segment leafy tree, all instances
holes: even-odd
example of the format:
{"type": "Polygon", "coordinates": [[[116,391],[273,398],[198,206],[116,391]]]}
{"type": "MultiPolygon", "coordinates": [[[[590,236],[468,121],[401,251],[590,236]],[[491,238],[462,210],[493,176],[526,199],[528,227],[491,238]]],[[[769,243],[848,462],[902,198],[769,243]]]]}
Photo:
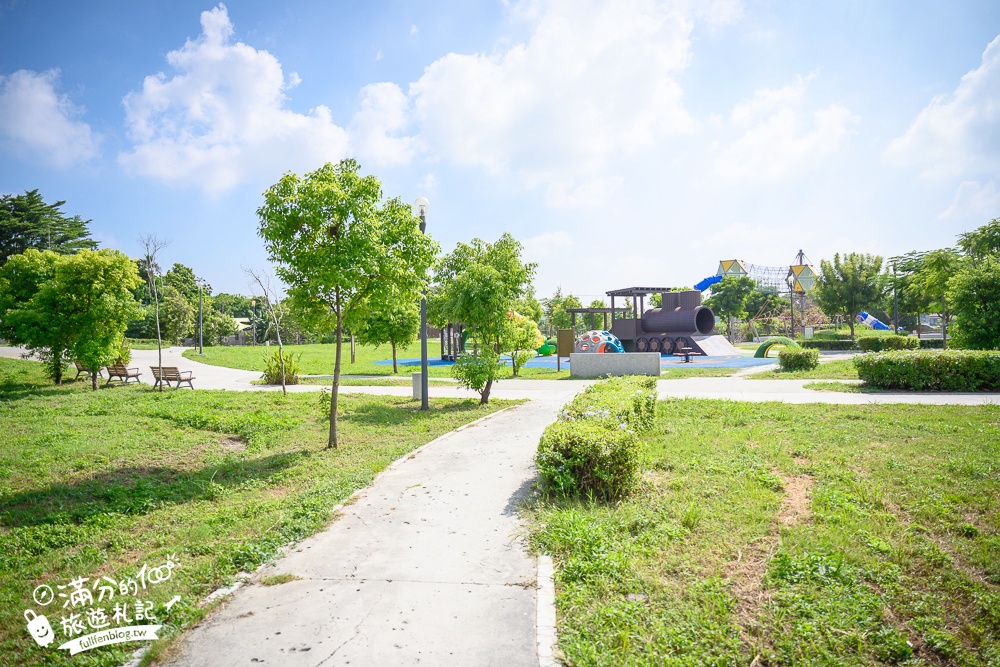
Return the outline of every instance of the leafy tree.
{"type": "Polygon", "coordinates": [[[238,325],[236,321],[233,317],[219,312],[211,308],[205,308],[203,314],[203,333],[207,345],[221,345],[226,338],[234,334],[238,331],[238,325]]]}
{"type": "Polygon", "coordinates": [[[47,205],[37,190],[26,191],[23,195],[0,195],[0,265],[12,256],[22,253],[31,248],[40,250],[45,249],[61,254],[71,254],[83,249],[96,249],[97,243],[90,238],[88,227],[90,220],[83,220],[78,216],[68,217],[59,209],[67,202],[61,201],[47,205]]]}
{"type": "Polygon", "coordinates": [[[508,233],[504,233],[499,240],[492,244],[476,238],[469,244],[459,243],[455,250],[441,261],[437,271],[438,287],[434,294],[436,302],[435,312],[450,321],[463,323],[478,351],[476,358],[454,366],[456,376],[462,383],[480,394],[482,404],[488,403],[493,382],[506,374],[506,367],[500,362],[500,352],[511,348],[507,340],[512,332],[507,315],[518,301],[531,292],[531,283],[536,264],[521,262],[522,245],[508,233]]]}
{"type": "Polygon", "coordinates": [[[950,303],[956,319],[954,337],[959,346],[974,349],[1000,349],[1000,252],[994,255],[984,255],[975,263],[970,262],[961,267],[949,283],[947,298],[950,303]]]}
{"type": "Polygon", "coordinates": [[[563,296],[559,286],[552,297],[541,301],[546,328],[550,335],[560,329],[566,329],[573,328],[572,315],[566,309],[577,308],[582,308],[582,302],[576,297],[571,294],[563,296]]]}
{"type": "Polygon", "coordinates": [[[411,208],[398,198],[382,201],[382,189],[377,177],[360,175],[360,165],[350,158],[335,165],[328,164],[302,177],[290,172],[264,193],[264,203],[258,210],[259,230],[272,261],[278,263],[277,274],[289,287],[289,292],[298,306],[313,313],[313,322],[331,317],[335,324],[336,342],[335,366],[330,409],[329,447],[337,447],[337,404],[340,381],[343,333],[346,326],[353,329],[367,302],[396,299],[401,303],[416,303],[438,248],[435,242],[420,232],[411,208]]]}
{"type": "Polygon", "coordinates": [[[239,317],[250,318],[253,309],[250,297],[226,293],[219,293],[212,296],[211,307],[218,312],[233,317],[239,317]]]}
{"type": "MultiPolygon", "coordinates": [[[[4,335],[14,342],[41,352],[51,365],[52,374],[57,384],[61,383],[63,362],[74,358],[87,368],[95,369],[113,362],[119,353],[126,326],[138,307],[131,290],[141,281],[135,267],[127,256],[112,250],[93,251],[82,250],[74,255],[60,256],[52,252],[31,250],[10,258],[0,271],[0,319],[4,324],[4,335]]],[[[92,388],[97,389],[97,372],[92,374],[92,388]]]]}
{"type": "Polygon", "coordinates": [[[978,264],[990,256],[1000,255],[1000,219],[994,219],[985,225],[973,231],[960,234],[958,244],[966,256],[970,258],[973,264],[978,264]]]}
{"type": "Polygon", "coordinates": [[[195,310],[184,296],[175,288],[171,286],[163,286],[159,296],[159,326],[162,339],[168,341],[172,344],[176,344],[193,332],[196,322],[196,314],[195,310]]]}
{"type": "Polygon", "coordinates": [[[398,373],[397,364],[397,347],[407,345],[416,340],[420,329],[420,319],[419,306],[416,302],[405,303],[395,299],[387,303],[374,307],[370,303],[366,308],[366,315],[359,319],[353,331],[358,342],[365,345],[378,345],[389,342],[392,351],[393,373],[398,373]]]}
{"type": "MultiPolygon", "coordinates": [[[[179,263],[175,263],[166,273],[163,277],[163,283],[174,288],[184,296],[193,307],[197,305],[199,296],[198,277],[191,268],[179,263]]],[[[203,290],[203,296],[211,296],[212,292],[211,286],[205,283],[203,290]]]]}
{"type": "Polygon", "coordinates": [[[536,323],[541,322],[544,314],[542,306],[536,297],[531,293],[516,302],[515,311],[535,321],[536,323]]]}
{"type": "Polygon", "coordinates": [[[508,350],[511,355],[513,376],[517,377],[520,369],[529,360],[534,357],[535,351],[544,344],[544,339],[535,321],[527,317],[513,311],[510,315],[509,324],[512,330],[505,337],[508,350]]]}
{"type": "Polygon", "coordinates": [[[712,293],[710,298],[706,300],[706,304],[725,322],[730,340],[734,337],[730,324],[733,319],[745,319],[747,315],[747,302],[750,296],[755,290],[756,284],[753,279],[747,276],[727,276],[711,287],[712,293]]]}
{"type": "Polygon", "coordinates": [[[939,301],[941,309],[943,345],[947,349],[948,325],[951,315],[948,305],[947,293],[949,282],[958,271],[961,265],[961,256],[954,250],[949,248],[931,251],[923,255],[920,265],[911,277],[912,284],[926,300],[939,301]]]}
{"type": "Polygon", "coordinates": [[[865,254],[849,253],[842,258],[837,252],[832,263],[826,260],[821,260],[821,269],[813,289],[813,297],[820,309],[829,317],[843,315],[849,323],[852,340],[855,336],[855,315],[862,310],[867,310],[878,304],[885,296],[889,284],[882,272],[882,257],[865,254]]]}

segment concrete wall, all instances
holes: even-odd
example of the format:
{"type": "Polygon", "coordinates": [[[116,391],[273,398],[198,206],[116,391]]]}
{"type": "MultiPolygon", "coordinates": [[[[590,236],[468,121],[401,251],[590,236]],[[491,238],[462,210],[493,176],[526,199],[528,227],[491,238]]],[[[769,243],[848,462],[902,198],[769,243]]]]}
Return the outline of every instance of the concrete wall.
{"type": "Polygon", "coordinates": [[[614,376],[633,375],[649,375],[658,377],[661,373],[660,361],[662,356],[654,351],[644,353],[574,353],[570,355],[570,362],[571,376],[592,377],[610,375],[614,376]]]}

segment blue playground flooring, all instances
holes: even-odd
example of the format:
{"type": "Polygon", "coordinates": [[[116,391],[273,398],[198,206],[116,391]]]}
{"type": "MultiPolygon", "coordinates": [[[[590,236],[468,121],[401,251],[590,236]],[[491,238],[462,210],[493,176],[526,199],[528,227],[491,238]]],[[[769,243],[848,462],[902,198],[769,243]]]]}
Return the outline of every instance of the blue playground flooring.
{"type": "MultiPolygon", "coordinates": [[[[719,357],[691,357],[691,363],[686,363],[682,358],[664,354],[661,358],[661,367],[666,368],[680,367],[699,368],[744,368],[775,364],[779,362],[777,358],[758,358],[741,356],[719,357]]],[[[524,366],[528,368],[544,368],[557,369],[557,364],[555,356],[544,357],[540,356],[530,360],[524,366]]],[[[398,365],[419,367],[421,362],[419,358],[398,359],[398,365]]],[[[442,360],[438,358],[432,358],[428,360],[428,366],[452,366],[454,362],[442,360]]],[[[391,360],[380,360],[372,363],[383,365],[391,365],[391,360]]],[[[564,358],[561,365],[568,368],[570,364],[568,359],[564,358]]]]}

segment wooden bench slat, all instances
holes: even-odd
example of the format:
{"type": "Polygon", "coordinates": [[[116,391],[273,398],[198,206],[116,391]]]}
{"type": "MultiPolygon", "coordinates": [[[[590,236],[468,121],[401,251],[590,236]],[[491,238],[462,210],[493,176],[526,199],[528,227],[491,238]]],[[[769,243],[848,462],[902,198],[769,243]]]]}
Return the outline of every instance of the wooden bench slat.
{"type": "Polygon", "coordinates": [[[176,367],[155,367],[151,366],[150,368],[155,379],[154,388],[164,382],[169,386],[171,382],[176,382],[176,388],[180,388],[181,384],[187,383],[189,387],[193,389],[192,379],[197,379],[193,376],[192,371],[181,371],[176,367]]]}

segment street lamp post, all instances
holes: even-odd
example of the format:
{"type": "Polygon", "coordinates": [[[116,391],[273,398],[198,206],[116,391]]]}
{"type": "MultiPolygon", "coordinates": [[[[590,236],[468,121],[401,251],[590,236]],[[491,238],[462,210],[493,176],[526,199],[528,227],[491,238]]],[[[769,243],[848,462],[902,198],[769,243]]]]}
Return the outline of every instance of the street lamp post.
{"type": "Polygon", "coordinates": [[[892,265],[893,277],[893,326],[894,334],[898,334],[899,325],[898,324],[898,310],[897,287],[896,269],[895,264],[892,265]]]}
{"type": "Polygon", "coordinates": [[[256,300],[252,298],[251,303],[253,311],[252,316],[252,346],[255,346],[256,342],[255,327],[256,329],[256,300]]]}
{"type": "MultiPolygon", "coordinates": [[[[428,366],[427,331],[426,289],[422,293],[420,312],[421,320],[420,330],[421,344],[421,410],[429,410],[428,393],[428,366]]],[[[417,209],[420,220],[420,233],[426,233],[426,215],[429,208],[429,201],[424,197],[419,197],[414,204],[417,209]]]]}
{"type": "Polygon", "coordinates": [[[199,356],[204,356],[203,347],[203,298],[202,294],[203,288],[203,284],[200,280],[198,284],[199,288],[199,318],[198,322],[199,328],[199,356]]]}

